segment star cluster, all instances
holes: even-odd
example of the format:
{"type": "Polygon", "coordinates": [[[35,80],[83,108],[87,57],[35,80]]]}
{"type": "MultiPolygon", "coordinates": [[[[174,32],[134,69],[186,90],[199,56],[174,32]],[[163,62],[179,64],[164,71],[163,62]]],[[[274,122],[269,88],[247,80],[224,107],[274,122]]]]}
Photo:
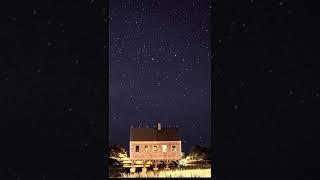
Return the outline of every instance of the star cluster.
{"type": "MultiPolygon", "coordinates": [[[[210,1],[110,1],[110,15],[109,54],[110,58],[109,62],[110,112],[110,126],[111,142],[124,144],[128,143],[130,125],[138,127],[152,126],[159,122],[166,126],[178,126],[182,128],[182,137],[184,141],[196,144],[204,142],[209,146],[211,129],[210,104],[210,86],[211,80],[210,49],[210,1]],[[119,137],[119,133],[126,135],[119,137]]],[[[189,150],[191,144],[187,144],[186,150],[189,150]]]]}

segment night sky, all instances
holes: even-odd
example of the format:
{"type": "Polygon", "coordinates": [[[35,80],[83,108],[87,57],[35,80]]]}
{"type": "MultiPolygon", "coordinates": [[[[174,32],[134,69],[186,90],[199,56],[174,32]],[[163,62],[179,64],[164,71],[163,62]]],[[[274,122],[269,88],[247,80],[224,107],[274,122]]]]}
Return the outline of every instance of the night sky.
{"type": "Polygon", "coordinates": [[[209,133],[214,133],[214,166],[217,179],[249,179],[250,175],[257,179],[313,179],[312,169],[318,171],[320,159],[319,152],[320,63],[319,44],[320,40],[319,11],[318,5],[303,1],[261,0],[218,0],[213,2],[211,17],[209,2],[204,0],[194,1],[161,0],[157,1],[110,1],[110,9],[106,0],[61,1],[57,0],[27,1],[3,0],[0,7],[0,131],[1,143],[0,164],[0,179],[106,179],[106,159],[109,136],[111,143],[128,144],[130,126],[151,126],[160,121],[164,126],[177,125],[183,129],[182,138],[189,141],[189,146],[200,143],[200,135],[205,142],[210,142],[209,133]],[[214,129],[209,128],[210,120],[214,120],[214,129]],[[211,55],[214,68],[210,68],[211,55]]]}
{"type": "Polygon", "coordinates": [[[245,180],[251,175],[257,175],[255,179],[262,179],[261,175],[269,175],[267,179],[279,178],[286,179],[290,177],[311,178],[310,172],[300,170],[311,167],[319,167],[319,146],[316,142],[319,136],[320,78],[319,47],[320,35],[319,16],[317,6],[312,3],[303,1],[261,1],[257,0],[249,1],[214,1],[213,44],[214,48],[213,81],[214,131],[215,135],[214,148],[217,170],[232,167],[236,170],[224,174],[237,174],[236,169],[242,167],[241,171],[246,173],[245,180]],[[250,171],[245,170],[247,167],[250,171]]]}
{"type": "Polygon", "coordinates": [[[23,1],[10,0],[2,2],[0,13],[0,24],[1,29],[0,38],[0,115],[1,123],[0,130],[2,142],[1,167],[0,179],[66,179],[77,179],[93,177],[97,178],[106,175],[105,168],[105,159],[107,143],[107,100],[108,71],[107,54],[108,28],[106,18],[109,11],[105,1],[39,1],[23,1]],[[2,178],[3,173],[8,176],[2,178]]]}
{"type": "Polygon", "coordinates": [[[110,0],[109,45],[109,100],[109,127],[110,143],[119,143],[128,148],[130,126],[137,127],[155,126],[158,121],[165,127],[176,126],[181,128],[182,145],[184,151],[189,151],[192,146],[197,144],[209,147],[211,140],[211,67],[210,59],[211,23],[211,8],[210,1],[206,0],[195,1],[191,0],[183,0],[175,1],[163,0],[128,1],[110,0]]]}

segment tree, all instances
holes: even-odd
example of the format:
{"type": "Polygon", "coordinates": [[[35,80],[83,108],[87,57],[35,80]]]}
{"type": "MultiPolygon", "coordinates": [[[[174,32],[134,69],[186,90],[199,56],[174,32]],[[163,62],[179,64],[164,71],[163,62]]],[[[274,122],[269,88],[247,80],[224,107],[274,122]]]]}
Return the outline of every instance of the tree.
{"type": "Polygon", "coordinates": [[[200,145],[196,145],[192,147],[190,152],[189,157],[193,160],[203,160],[207,159],[208,155],[208,148],[199,146],[200,145]]]}
{"type": "Polygon", "coordinates": [[[112,145],[111,145],[110,149],[109,153],[110,151],[109,157],[118,158],[127,157],[127,153],[123,146],[119,144],[114,144],[112,145]]]}

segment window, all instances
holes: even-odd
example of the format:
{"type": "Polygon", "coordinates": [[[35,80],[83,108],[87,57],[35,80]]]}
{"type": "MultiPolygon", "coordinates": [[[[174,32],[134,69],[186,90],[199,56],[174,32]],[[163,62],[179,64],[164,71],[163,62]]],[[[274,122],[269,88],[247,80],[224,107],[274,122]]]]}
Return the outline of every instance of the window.
{"type": "Polygon", "coordinates": [[[174,145],[171,146],[171,151],[176,151],[176,146],[174,145]]]}
{"type": "Polygon", "coordinates": [[[145,151],[148,151],[149,147],[147,144],[145,147],[145,151]]]}
{"type": "Polygon", "coordinates": [[[153,149],[155,152],[158,150],[158,146],[156,145],[155,146],[154,144],[153,149]]]}
{"type": "Polygon", "coordinates": [[[135,152],[139,152],[139,146],[137,144],[135,147],[135,152]]]}
{"type": "Polygon", "coordinates": [[[167,145],[162,145],[162,150],[163,152],[167,152],[167,145]]]}

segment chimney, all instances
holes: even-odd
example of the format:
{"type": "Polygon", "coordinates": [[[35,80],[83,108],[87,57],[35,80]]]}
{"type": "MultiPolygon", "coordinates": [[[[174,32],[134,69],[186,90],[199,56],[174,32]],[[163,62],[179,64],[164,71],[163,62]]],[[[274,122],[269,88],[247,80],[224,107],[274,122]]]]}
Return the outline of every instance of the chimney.
{"type": "Polygon", "coordinates": [[[158,130],[161,130],[161,125],[162,124],[158,123],[158,130]]]}

